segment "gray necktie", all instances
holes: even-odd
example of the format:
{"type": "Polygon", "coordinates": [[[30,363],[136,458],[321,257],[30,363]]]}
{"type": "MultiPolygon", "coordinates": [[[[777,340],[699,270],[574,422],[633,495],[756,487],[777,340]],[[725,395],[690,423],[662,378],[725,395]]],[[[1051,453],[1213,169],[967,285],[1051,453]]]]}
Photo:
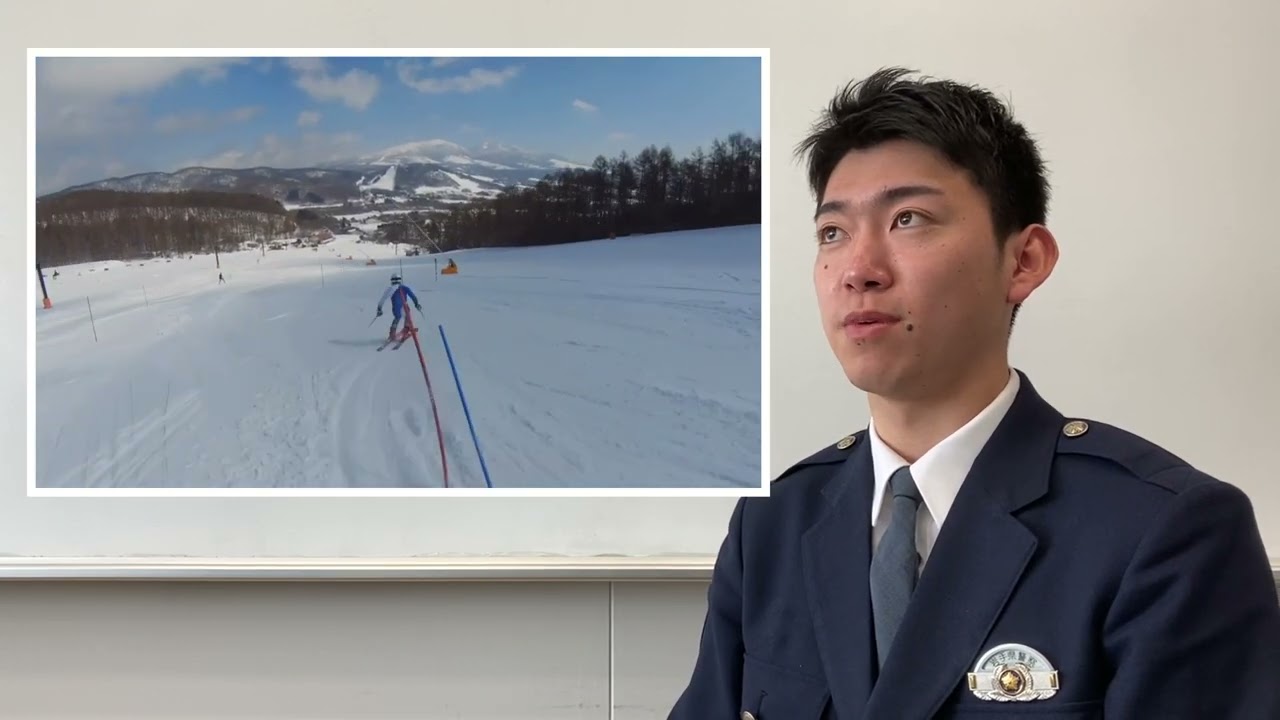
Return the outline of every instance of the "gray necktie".
{"type": "Polygon", "coordinates": [[[883,666],[915,586],[920,559],[916,546],[916,515],[921,499],[908,467],[903,466],[890,477],[891,511],[889,524],[878,545],[870,567],[870,587],[874,619],[874,626],[880,665],[883,666]]]}

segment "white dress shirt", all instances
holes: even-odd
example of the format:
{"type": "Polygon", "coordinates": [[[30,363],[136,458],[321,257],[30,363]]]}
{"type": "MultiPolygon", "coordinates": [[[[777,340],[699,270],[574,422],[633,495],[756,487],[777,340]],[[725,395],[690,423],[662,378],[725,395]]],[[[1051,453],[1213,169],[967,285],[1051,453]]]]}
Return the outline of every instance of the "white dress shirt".
{"type": "MultiPolygon", "coordinates": [[[[1007,412],[1017,393],[1020,382],[1018,374],[1011,370],[1008,384],[991,403],[971,420],[920,457],[910,468],[922,500],[917,516],[917,546],[923,559],[921,569],[927,560],[951,506],[975,460],[1007,412]]],[[[890,521],[890,503],[886,501],[888,482],[894,472],[908,463],[882,441],[876,431],[872,419],[868,434],[871,443],[875,480],[872,504],[873,552],[890,521]]]]}

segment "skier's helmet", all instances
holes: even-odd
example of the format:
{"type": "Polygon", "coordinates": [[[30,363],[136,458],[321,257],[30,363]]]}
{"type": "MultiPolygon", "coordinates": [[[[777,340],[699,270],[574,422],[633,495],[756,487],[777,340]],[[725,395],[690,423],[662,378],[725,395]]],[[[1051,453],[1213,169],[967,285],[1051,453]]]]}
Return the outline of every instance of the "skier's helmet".
{"type": "Polygon", "coordinates": [[[400,284],[402,279],[399,274],[393,274],[390,279],[392,284],[400,284]]]}

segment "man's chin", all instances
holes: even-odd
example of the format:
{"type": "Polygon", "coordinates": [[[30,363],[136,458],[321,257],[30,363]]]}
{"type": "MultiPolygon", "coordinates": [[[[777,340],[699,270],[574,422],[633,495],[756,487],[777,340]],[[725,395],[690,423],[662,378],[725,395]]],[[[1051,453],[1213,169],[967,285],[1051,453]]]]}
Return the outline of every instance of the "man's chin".
{"type": "Polygon", "coordinates": [[[846,360],[842,366],[847,379],[855,388],[869,394],[882,394],[892,386],[890,374],[884,368],[872,366],[863,359],[857,360],[846,360]]]}
{"type": "Polygon", "coordinates": [[[886,363],[886,358],[873,356],[869,354],[863,354],[857,357],[845,357],[840,360],[846,378],[851,385],[866,394],[889,398],[900,397],[914,392],[911,368],[905,367],[900,363],[886,363]]]}

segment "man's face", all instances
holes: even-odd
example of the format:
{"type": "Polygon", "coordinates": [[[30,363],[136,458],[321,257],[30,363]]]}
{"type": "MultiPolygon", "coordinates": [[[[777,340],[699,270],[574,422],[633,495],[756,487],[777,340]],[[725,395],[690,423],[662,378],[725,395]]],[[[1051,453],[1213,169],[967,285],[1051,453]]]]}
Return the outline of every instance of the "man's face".
{"type": "Polygon", "coordinates": [[[994,237],[987,199],[965,174],[924,145],[897,141],[847,155],[836,168],[821,199],[815,227],[817,245],[814,278],[824,331],[850,382],[867,393],[901,399],[919,398],[947,392],[985,362],[1003,362],[1009,315],[1009,271],[994,237]]]}

